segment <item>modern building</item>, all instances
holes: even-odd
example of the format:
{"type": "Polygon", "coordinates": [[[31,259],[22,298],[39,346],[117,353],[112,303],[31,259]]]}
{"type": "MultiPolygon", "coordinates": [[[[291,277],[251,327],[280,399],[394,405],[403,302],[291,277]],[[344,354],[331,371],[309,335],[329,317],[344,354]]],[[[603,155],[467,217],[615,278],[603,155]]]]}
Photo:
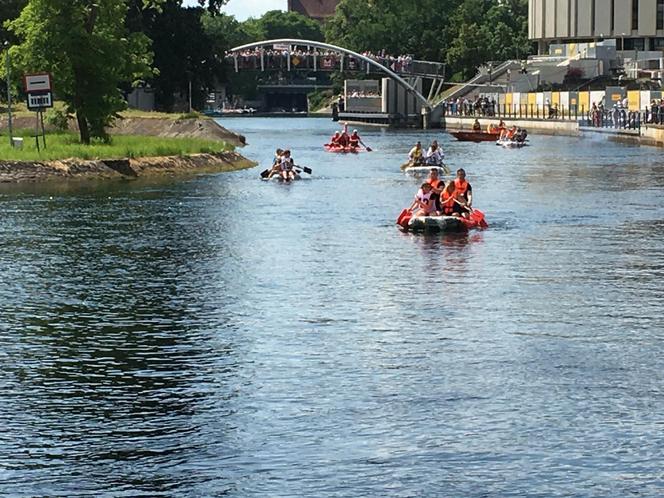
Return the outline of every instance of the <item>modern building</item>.
{"type": "Polygon", "coordinates": [[[529,0],[529,38],[538,43],[539,54],[547,53],[550,44],[579,43],[615,39],[617,50],[643,50],[647,51],[664,50],[664,0],[529,0]]]}
{"type": "Polygon", "coordinates": [[[334,14],[336,7],[340,2],[340,0],[288,0],[288,11],[294,11],[317,20],[322,21],[328,17],[332,16],[334,14]]]}

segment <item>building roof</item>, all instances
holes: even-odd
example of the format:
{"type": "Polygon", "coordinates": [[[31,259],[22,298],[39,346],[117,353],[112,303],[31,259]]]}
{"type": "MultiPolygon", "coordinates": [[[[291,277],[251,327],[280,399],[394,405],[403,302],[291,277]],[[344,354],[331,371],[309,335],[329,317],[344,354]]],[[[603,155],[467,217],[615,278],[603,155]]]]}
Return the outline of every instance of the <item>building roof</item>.
{"type": "Polygon", "coordinates": [[[341,0],[288,0],[288,11],[295,11],[312,18],[317,19],[323,19],[333,15],[336,7],[341,0]]]}

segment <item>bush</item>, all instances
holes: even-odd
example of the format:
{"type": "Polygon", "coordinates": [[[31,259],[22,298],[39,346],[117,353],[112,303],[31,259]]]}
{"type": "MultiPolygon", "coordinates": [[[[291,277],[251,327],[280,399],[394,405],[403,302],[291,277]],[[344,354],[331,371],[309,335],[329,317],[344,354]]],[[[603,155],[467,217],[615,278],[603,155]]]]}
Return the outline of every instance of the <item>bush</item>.
{"type": "Polygon", "coordinates": [[[48,125],[58,131],[63,132],[68,130],[68,124],[69,118],[68,114],[64,111],[60,109],[53,109],[53,108],[46,112],[45,116],[45,120],[48,125]]]}

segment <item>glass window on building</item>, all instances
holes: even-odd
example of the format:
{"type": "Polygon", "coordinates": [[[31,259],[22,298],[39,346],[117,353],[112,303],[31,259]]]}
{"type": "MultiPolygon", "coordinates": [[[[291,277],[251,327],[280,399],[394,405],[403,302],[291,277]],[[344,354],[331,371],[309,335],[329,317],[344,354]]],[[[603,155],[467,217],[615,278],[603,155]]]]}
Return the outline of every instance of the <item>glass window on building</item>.
{"type": "Polygon", "coordinates": [[[657,0],[656,24],[656,29],[659,30],[663,30],[664,28],[664,0],[657,0]]]}
{"type": "Polygon", "coordinates": [[[664,38],[653,38],[650,40],[651,48],[654,50],[664,50],[664,38]]]}
{"type": "Polygon", "coordinates": [[[638,14],[639,10],[639,0],[632,0],[632,30],[638,30],[639,24],[639,18],[638,14]]]}

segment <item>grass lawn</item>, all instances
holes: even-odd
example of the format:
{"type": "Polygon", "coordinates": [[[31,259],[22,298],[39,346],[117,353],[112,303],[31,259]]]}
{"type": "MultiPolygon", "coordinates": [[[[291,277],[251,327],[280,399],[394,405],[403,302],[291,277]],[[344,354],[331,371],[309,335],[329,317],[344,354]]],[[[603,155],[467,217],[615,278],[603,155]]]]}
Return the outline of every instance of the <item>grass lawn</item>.
{"type": "MultiPolygon", "coordinates": [[[[95,142],[88,146],[80,143],[78,134],[70,133],[46,133],[46,148],[38,152],[33,135],[35,130],[14,130],[14,137],[24,137],[23,149],[15,149],[10,147],[8,134],[0,134],[0,160],[19,161],[39,161],[75,158],[88,160],[99,159],[113,159],[164,156],[174,156],[198,153],[214,153],[234,150],[233,146],[224,142],[187,138],[176,138],[141,136],[127,136],[113,135],[109,143],[95,142]]],[[[40,138],[40,148],[42,143],[40,138]]]]}

